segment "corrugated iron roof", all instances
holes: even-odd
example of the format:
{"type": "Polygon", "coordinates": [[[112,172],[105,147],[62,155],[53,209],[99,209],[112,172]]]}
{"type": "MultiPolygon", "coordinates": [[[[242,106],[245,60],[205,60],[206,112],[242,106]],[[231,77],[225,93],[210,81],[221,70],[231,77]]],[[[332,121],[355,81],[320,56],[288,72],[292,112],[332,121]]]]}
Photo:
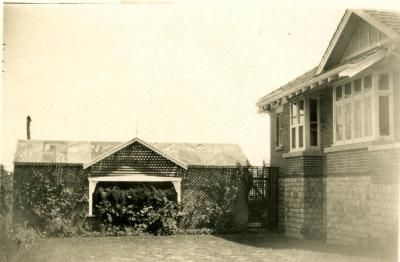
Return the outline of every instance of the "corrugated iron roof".
{"type": "MultiPolygon", "coordinates": [[[[85,164],[124,143],[122,142],[81,141],[58,141],[36,140],[18,140],[17,144],[17,148],[14,161],[17,164],[26,163],[63,164],[85,164]]],[[[238,164],[246,165],[247,159],[238,145],[234,144],[220,144],[186,143],[147,143],[161,151],[165,154],[189,166],[234,166],[238,164]]]]}

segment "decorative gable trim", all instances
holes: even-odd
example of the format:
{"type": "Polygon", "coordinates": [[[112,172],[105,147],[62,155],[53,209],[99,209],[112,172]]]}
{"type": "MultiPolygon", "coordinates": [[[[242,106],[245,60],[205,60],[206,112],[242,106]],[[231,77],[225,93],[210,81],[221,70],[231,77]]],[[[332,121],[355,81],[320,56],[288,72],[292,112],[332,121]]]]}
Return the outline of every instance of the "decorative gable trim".
{"type": "Polygon", "coordinates": [[[361,18],[389,37],[389,38],[394,39],[398,38],[400,36],[396,32],[368,14],[364,10],[351,9],[346,11],[335,32],[331,40],[327,49],[324,54],[318,67],[316,72],[316,76],[322,73],[327,63],[341,36],[349,21],[350,17],[354,14],[361,18]]]}
{"type": "Polygon", "coordinates": [[[187,165],[173,158],[156,148],[142,140],[137,137],[127,142],[117,146],[111,150],[103,154],[87,163],[83,165],[83,169],[86,169],[95,164],[106,158],[119,151],[134,143],[138,143],[144,146],[163,157],[169,160],[179,166],[185,169],[187,169],[187,165]]]}
{"type": "Polygon", "coordinates": [[[362,10],[352,10],[352,12],[360,17],[375,27],[379,30],[384,33],[390,38],[395,39],[399,37],[398,33],[395,32],[395,31],[388,27],[378,20],[374,18],[367,13],[362,10]]]}
{"type": "Polygon", "coordinates": [[[335,32],[328,46],[317,69],[316,73],[317,75],[322,73],[324,66],[325,68],[326,63],[338,41],[344,29],[347,24],[352,12],[351,10],[346,10],[346,11],[335,32]]]}

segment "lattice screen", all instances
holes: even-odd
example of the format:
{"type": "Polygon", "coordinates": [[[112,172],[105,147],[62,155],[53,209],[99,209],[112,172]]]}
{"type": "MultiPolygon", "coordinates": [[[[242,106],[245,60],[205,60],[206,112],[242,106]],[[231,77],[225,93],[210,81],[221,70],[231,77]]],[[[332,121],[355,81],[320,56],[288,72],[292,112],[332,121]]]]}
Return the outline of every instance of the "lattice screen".
{"type": "MultiPolygon", "coordinates": [[[[245,180],[238,178],[240,172],[238,167],[194,167],[187,170],[179,169],[176,174],[182,178],[182,195],[184,203],[183,211],[188,210],[196,206],[197,210],[188,217],[182,223],[182,227],[197,228],[199,219],[204,210],[200,210],[207,207],[200,205],[196,205],[205,199],[211,197],[209,192],[204,191],[204,185],[216,184],[235,184],[239,190],[238,194],[239,196],[234,202],[233,208],[235,216],[234,223],[235,227],[235,231],[247,229],[247,212],[248,214],[247,201],[248,187],[245,180]]],[[[60,179],[74,192],[81,192],[83,197],[88,195],[88,177],[91,171],[84,171],[81,165],[16,165],[14,171],[14,196],[15,200],[14,219],[16,223],[26,223],[36,224],[32,219],[32,211],[30,206],[24,205],[23,201],[24,197],[29,197],[29,192],[23,192],[24,184],[31,183],[35,173],[40,173],[60,179]]],[[[86,204],[69,211],[71,215],[77,217],[86,215],[88,211],[88,205],[86,204]]],[[[218,194],[218,192],[213,193],[218,194]]]]}
{"type": "MultiPolygon", "coordinates": [[[[87,196],[88,192],[88,182],[87,178],[89,173],[83,170],[81,165],[17,165],[14,169],[14,184],[13,182],[14,190],[14,216],[13,218],[15,223],[26,224],[26,223],[35,225],[36,221],[34,221],[32,213],[32,208],[26,200],[29,199],[31,192],[26,192],[26,184],[31,183],[36,174],[44,174],[45,176],[52,177],[58,181],[63,181],[67,188],[75,192],[82,194],[82,197],[87,196]]],[[[70,214],[70,217],[83,217],[87,212],[88,208],[87,204],[83,203],[75,207],[74,210],[69,210],[70,214]]]]}

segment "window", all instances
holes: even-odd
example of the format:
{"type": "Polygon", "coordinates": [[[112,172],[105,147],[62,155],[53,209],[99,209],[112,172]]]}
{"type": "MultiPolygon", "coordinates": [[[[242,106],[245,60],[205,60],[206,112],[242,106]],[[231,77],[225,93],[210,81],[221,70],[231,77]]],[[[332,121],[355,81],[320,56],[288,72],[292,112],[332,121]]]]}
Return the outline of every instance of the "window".
{"type": "Polygon", "coordinates": [[[368,75],[340,84],[333,89],[333,93],[334,143],[349,143],[368,140],[379,137],[390,136],[392,132],[390,123],[391,115],[390,110],[392,91],[391,82],[391,75],[387,72],[372,75],[368,75]]]}
{"type": "Polygon", "coordinates": [[[344,139],[346,140],[350,140],[352,137],[352,104],[353,103],[349,102],[344,105],[344,139]]]}
{"type": "Polygon", "coordinates": [[[387,73],[383,73],[385,74],[379,74],[379,90],[388,90],[389,88],[389,78],[387,73]]]}
{"type": "Polygon", "coordinates": [[[310,145],[313,146],[318,146],[318,100],[316,99],[310,99],[309,103],[310,105],[310,119],[309,123],[310,127],[310,145]]]}
{"type": "Polygon", "coordinates": [[[389,74],[387,73],[382,73],[378,74],[378,104],[379,126],[379,135],[382,136],[389,136],[390,134],[390,121],[389,114],[390,116],[389,107],[389,96],[391,95],[390,91],[389,78],[389,74]]]}
{"type": "Polygon", "coordinates": [[[278,113],[276,117],[276,145],[277,147],[282,146],[282,125],[281,121],[282,123],[281,115],[278,113]]]}
{"type": "Polygon", "coordinates": [[[291,151],[305,150],[305,149],[319,146],[319,102],[317,98],[309,97],[304,97],[300,99],[291,103],[291,127],[290,132],[291,140],[291,151]]]}
{"type": "Polygon", "coordinates": [[[354,82],[354,95],[356,96],[361,94],[361,79],[356,79],[354,82]]]}
{"type": "Polygon", "coordinates": [[[365,137],[369,137],[372,136],[372,96],[369,96],[364,98],[364,128],[365,132],[364,133],[365,137]]]}
{"type": "Polygon", "coordinates": [[[336,129],[335,133],[336,135],[336,141],[342,141],[343,137],[342,136],[342,106],[336,106],[335,109],[336,129]]]}
{"type": "Polygon", "coordinates": [[[362,123],[361,106],[362,100],[359,99],[354,101],[354,137],[357,138],[361,138],[362,136],[362,123]]]}
{"type": "Polygon", "coordinates": [[[389,101],[388,96],[379,96],[379,129],[380,135],[384,136],[388,136],[390,134],[389,127],[389,101]]]}
{"type": "Polygon", "coordinates": [[[336,101],[341,101],[342,99],[342,86],[338,86],[337,88],[336,86],[336,101]]]}
{"type": "Polygon", "coordinates": [[[304,121],[304,100],[299,100],[291,103],[291,147],[292,149],[299,148],[303,147],[304,143],[303,129],[304,121]]]}

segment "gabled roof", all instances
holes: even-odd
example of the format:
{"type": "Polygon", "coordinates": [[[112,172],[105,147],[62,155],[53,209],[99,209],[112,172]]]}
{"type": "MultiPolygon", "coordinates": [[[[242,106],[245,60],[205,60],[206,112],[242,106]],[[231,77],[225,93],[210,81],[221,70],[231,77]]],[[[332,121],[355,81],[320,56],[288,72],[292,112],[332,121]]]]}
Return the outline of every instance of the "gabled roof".
{"type": "Polygon", "coordinates": [[[174,163],[179,166],[185,169],[187,169],[187,165],[183,163],[177,159],[174,158],[169,155],[138,138],[137,137],[125,143],[123,143],[106,152],[94,159],[93,159],[89,162],[84,164],[84,169],[85,169],[89,167],[115,153],[135,143],[138,143],[148,148],[158,154],[174,163]]]}
{"type": "Polygon", "coordinates": [[[365,10],[354,10],[356,13],[363,17],[368,21],[369,21],[377,26],[377,22],[379,22],[385,27],[380,28],[390,36],[392,33],[388,31],[389,29],[396,33],[397,38],[400,34],[400,13],[399,11],[395,12],[393,11],[383,10],[363,9],[365,10]],[[362,15],[362,13],[366,14],[374,19],[375,20],[370,20],[369,18],[364,15],[362,15]]]}
{"type": "Polygon", "coordinates": [[[351,77],[353,75],[354,69],[351,74],[347,74],[350,70],[348,69],[361,68],[365,69],[364,65],[366,64],[371,65],[371,63],[375,63],[385,57],[388,53],[386,49],[382,47],[378,47],[344,61],[328,71],[316,76],[317,66],[292,81],[280,87],[274,91],[261,98],[257,101],[257,105],[263,112],[263,108],[277,103],[277,101],[283,101],[302,93],[335,80],[341,77],[351,77]]]}
{"type": "Polygon", "coordinates": [[[358,9],[356,10],[347,10],[342,18],[332,39],[319,65],[306,72],[298,77],[261,98],[256,102],[260,112],[267,110],[272,106],[286,101],[292,97],[311,89],[323,85],[328,82],[333,81],[341,77],[350,77],[361,70],[377,62],[386,56],[390,55],[393,50],[389,52],[386,45],[379,45],[370,49],[365,52],[349,58],[343,61],[338,61],[327,70],[323,71],[329,58],[335,50],[340,49],[344,52],[343,42],[350,41],[348,34],[352,29],[350,25],[357,20],[363,19],[381,31],[393,41],[398,41],[400,33],[400,12],[358,9]],[[336,46],[339,41],[343,41],[340,46],[336,46]],[[342,40],[344,34],[347,34],[346,39],[342,40]]]}
{"type": "MultiPolygon", "coordinates": [[[[94,160],[113,152],[118,148],[122,148],[132,141],[132,139],[126,143],[120,142],[82,141],[58,141],[36,140],[19,140],[17,144],[17,148],[14,161],[15,165],[22,164],[63,164],[84,165],[90,163],[94,160]]],[[[247,159],[238,145],[234,144],[188,143],[148,143],[141,140],[146,145],[163,154],[186,166],[235,166],[238,162],[242,165],[246,165],[247,159]]]]}
{"type": "MultiPolygon", "coordinates": [[[[348,9],[345,13],[336,30],[325,52],[317,69],[316,74],[321,74],[330,58],[336,49],[340,49],[344,47],[338,45],[339,41],[344,41],[345,35],[348,31],[352,31],[351,28],[351,23],[360,18],[372,25],[391,39],[398,39],[400,31],[400,12],[379,10],[361,9],[348,9]]],[[[351,39],[347,39],[348,42],[351,39]]]]}

